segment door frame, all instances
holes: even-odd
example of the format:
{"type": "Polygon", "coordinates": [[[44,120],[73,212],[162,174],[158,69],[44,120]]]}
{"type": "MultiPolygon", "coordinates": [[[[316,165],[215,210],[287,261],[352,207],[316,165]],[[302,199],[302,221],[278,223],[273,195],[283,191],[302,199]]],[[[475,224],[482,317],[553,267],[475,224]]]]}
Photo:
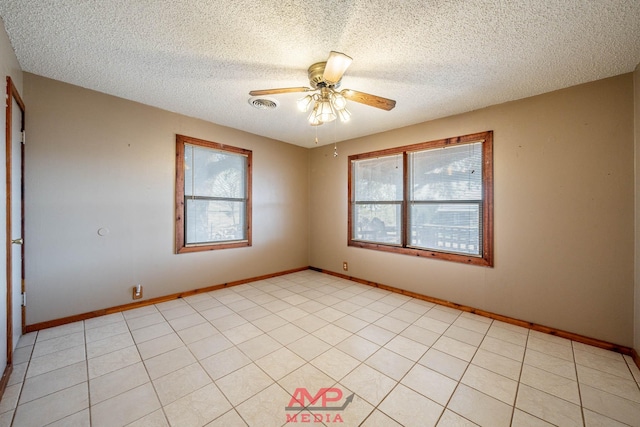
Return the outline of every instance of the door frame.
{"type": "MultiPolygon", "coordinates": [[[[13,366],[12,358],[13,354],[13,323],[12,248],[12,187],[12,165],[13,161],[12,157],[13,151],[12,147],[13,117],[13,101],[15,100],[21,111],[21,133],[25,128],[25,106],[10,76],[6,76],[6,116],[5,137],[6,159],[6,255],[6,291],[7,343],[6,341],[7,363],[0,384],[0,396],[2,396],[8,382],[13,366]]],[[[22,214],[20,220],[22,238],[24,234],[24,140],[21,146],[21,188],[21,208],[22,214]]],[[[21,267],[22,271],[21,291],[25,293],[24,276],[24,245],[21,245],[21,267]]],[[[22,332],[25,333],[25,306],[22,304],[22,332]]]]}

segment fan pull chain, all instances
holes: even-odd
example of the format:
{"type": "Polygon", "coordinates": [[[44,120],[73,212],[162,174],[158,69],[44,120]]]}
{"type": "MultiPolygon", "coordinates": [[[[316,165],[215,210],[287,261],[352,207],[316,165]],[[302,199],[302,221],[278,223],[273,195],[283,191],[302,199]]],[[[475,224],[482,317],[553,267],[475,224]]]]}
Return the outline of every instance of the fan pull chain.
{"type": "Polygon", "coordinates": [[[337,132],[337,122],[338,121],[334,122],[334,127],[333,132],[334,130],[334,152],[333,154],[334,158],[338,156],[337,145],[337,140],[336,136],[337,132]]]}

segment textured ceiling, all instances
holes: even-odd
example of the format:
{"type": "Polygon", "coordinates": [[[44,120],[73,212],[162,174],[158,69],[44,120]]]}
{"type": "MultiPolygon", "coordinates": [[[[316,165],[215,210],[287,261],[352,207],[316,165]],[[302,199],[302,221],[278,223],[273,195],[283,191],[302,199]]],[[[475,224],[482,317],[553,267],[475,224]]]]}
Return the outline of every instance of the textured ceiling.
{"type": "Polygon", "coordinates": [[[259,110],[248,104],[249,90],[308,85],[307,66],[326,59],[330,50],[342,51],[355,59],[342,80],[341,86],[397,100],[397,107],[389,112],[350,102],[351,123],[328,123],[317,128],[320,145],[380,132],[632,71],[640,61],[640,0],[534,0],[514,2],[507,0],[355,0],[351,1],[239,0],[51,0],[0,0],[0,13],[22,69],[29,72],[301,146],[313,148],[316,128],[308,126],[305,114],[296,110],[295,102],[301,94],[271,95],[280,104],[276,110],[259,110]]]}

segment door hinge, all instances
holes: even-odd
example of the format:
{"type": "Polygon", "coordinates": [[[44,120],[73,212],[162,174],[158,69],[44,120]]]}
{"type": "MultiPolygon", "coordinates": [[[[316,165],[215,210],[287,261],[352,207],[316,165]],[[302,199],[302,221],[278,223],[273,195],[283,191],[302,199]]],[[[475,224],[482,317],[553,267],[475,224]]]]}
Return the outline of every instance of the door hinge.
{"type": "Polygon", "coordinates": [[[23,145],[26,144],[26,134],[24,130],[21,133],[21,142],[23,145]]]}
{"type": "Polygon", "coordinates": [[[22,306],[25,307],[26,307],[26,292],[25,292],[21,294],[22,296],[22,306]]]}

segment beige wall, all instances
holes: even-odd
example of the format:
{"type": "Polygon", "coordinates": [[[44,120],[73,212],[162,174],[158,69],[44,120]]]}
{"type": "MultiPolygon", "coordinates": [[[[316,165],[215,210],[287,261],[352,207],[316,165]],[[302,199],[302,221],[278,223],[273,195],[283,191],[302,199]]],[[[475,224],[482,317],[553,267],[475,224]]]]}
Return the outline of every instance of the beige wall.
{"type": "Polygon", "coordinates": [[[634,106],[635,140],[635,298],[634,321],[634,347],[637,353],[640,354],[640,65],[639,63],[634,72],[634,106]]]}
{"type": "Polygon", "coordinates": [[[310,169],[311,237],[310,266],[341,272],[342,261],[349,261],[349,275],[388,285],[628,346],[633,345],[634,235],[634,211],[633,74],[608,79],[338,144],[339,158],[332,157],[332,145],[312,149],[310,169]],[[472,133],[494,129],[495,219],[495,268],[486,268],[347,247],[347,157],[352,154],[472,133]]]}
{"type": "Polygon", "coordinates": [[[35,323],[131,302],[131,288],[138,283],[143,284],[145,299],[306,266],[308,261],[308,151],[302,148],[172,113],[34,75],[24,73],[24,97],[27,108],[26,183],[26,270],[28,295],[27,324],[35,323]],[[253,150],[253,247],[174,255],[174,215],[175,137],[177,133],[253,150]],[[101,228],[108,228],[111,232],[103,238],[96,233],[101,228]]]}
{"type": "Polygon", "coordinates": [[[27,105],[27,275],[29,302],[26,322],[30,324],[130,302],[131,286],[141,282],[148,298],[309,265],[340,272],[342,261],[349,261],[350,275],[628,346],[634,344],[634,116],[633,73],[338,144],[339,157],[334,158],[332,145],[308,150],[25,73],[24,98],[27,105]],[[495,268],[484,268],[346,247],[346,187],[347,157],[351,154],[475,132],[494,129],[495,195],[495,268]],[[254,247],[184,255],[173,255],[174,138],[176,133],[237,145],[254,151],[254,247]],[[109,236],[98,237],[98,228],[110,228],[109,236]]]}

